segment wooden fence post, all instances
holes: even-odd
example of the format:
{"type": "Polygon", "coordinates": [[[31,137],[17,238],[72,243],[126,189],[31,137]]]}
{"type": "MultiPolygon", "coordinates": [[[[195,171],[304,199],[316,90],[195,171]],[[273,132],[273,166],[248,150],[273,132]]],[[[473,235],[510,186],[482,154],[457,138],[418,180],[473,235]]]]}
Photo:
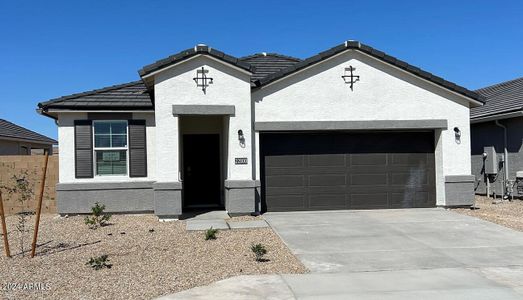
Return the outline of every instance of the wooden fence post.
{"type": "Polygon", "coordinates": [[[9,244],[8,239],[8,235],[6,223],[5,218],[5,214],[3,205],[3,201],[1,191],[0,192],[0,210],[2,226],[2,230],[4,243],[5,253],[7,257],[11,257],[10,252],[9,244]]]}
{"type": "Polygon", "coordinates": [[[49,154],[48,149],[44,150],[44,166],[41,183],[39,197],[37,205],[36,216],[36,217],[33,240],[32,245],[31,257],[32,259],[35,255],[36,247],[37,242],[40,219],[42,205],[43,197],[45,186],[45,181],[46,177],[47,169],[49,154]]]}

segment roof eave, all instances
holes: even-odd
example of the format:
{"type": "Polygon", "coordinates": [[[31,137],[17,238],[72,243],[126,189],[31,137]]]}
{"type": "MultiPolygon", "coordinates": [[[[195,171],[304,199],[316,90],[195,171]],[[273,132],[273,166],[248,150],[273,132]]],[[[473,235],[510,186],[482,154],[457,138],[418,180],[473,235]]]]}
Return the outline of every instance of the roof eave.
{"type": "Polygon", "coordinates": [[[519,109],[518,110],[509,112],[505,112],[494,114],[484,115],[475,117],[471,117],[470,122],[471,124],[482,123],[496,120],[509,119],[509,118],[522,117],[523,115],[523,110],[519,109]]]}

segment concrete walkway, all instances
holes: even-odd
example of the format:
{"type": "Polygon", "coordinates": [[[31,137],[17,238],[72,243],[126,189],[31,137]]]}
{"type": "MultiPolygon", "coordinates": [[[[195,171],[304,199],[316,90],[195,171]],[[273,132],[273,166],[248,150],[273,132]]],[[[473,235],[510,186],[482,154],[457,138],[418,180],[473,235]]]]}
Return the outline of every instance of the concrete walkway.
{"type": "Polygon", "coordinates": [[[220,230],[239,229],[243,229],[264,228],[269,227],[268,223],[264,219],[258,220],[236,221],[232,221],[226,211],[212,211],[201,214],[197,214],[186,219],[186,230],[191,231],[197,231],[206,230],[211,228],[220,230]]]}
{"type": "Polygon", "coordinates": [[[523,233],[481,220],[441,209],[410,209],[404,210],[348,211],[320,212],[270,213],[263,215],[273,229],[279,234],[292,251],[310,270],[310,274],[290,275],[240,276],[173,295],[166,299],[196,299],[211,295],[215,299],[311,299],[523,299],[523,233]]]}

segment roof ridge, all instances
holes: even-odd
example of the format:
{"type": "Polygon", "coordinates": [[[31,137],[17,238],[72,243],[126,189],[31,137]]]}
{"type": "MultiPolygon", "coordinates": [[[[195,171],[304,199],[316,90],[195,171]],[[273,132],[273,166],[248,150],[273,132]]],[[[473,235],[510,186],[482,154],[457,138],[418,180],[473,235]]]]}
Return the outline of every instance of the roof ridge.
{"type": "Polygon", "coordinates": [[[302,59],[295,57],[287,55],[285,55],[273,52],[261,52],[259,53],[255,53],[250,55],[244,56],[239,58],[239,60],[246,60],[252,58],[263,56],[272,56],[289,59],[297,61],[297,62],[302,61],[302,59]]]}
{"type": "Polygon", "coordinates": [[[86,96],[109,91],[121,88],[140,84],[140,83],[144,84],[142,80],[136,80],[138,81],[134,81],[126,83],[119,84],[108,86],[101,88],[73,94],[56,98],[51,99],[44,102],[37,103],[39,107],[41,107],[46,105],[60,102],[66,100],[68,100],[81,97],[82,96],[86,96]]]}

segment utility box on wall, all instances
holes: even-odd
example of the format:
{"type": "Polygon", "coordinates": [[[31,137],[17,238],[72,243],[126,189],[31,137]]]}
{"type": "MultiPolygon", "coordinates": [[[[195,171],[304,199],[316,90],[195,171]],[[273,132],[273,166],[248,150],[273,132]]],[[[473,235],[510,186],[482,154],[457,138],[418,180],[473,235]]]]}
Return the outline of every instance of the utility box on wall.
{"type": "Polygon", "coordinates": [[[498,170],[498,167],[497,154],[494,147],[492,146],[487,146],[489,147],[484,147],[484,154],[486,154],[484,162],[485,164],[485,174],[497,174],[498,170]]]}

